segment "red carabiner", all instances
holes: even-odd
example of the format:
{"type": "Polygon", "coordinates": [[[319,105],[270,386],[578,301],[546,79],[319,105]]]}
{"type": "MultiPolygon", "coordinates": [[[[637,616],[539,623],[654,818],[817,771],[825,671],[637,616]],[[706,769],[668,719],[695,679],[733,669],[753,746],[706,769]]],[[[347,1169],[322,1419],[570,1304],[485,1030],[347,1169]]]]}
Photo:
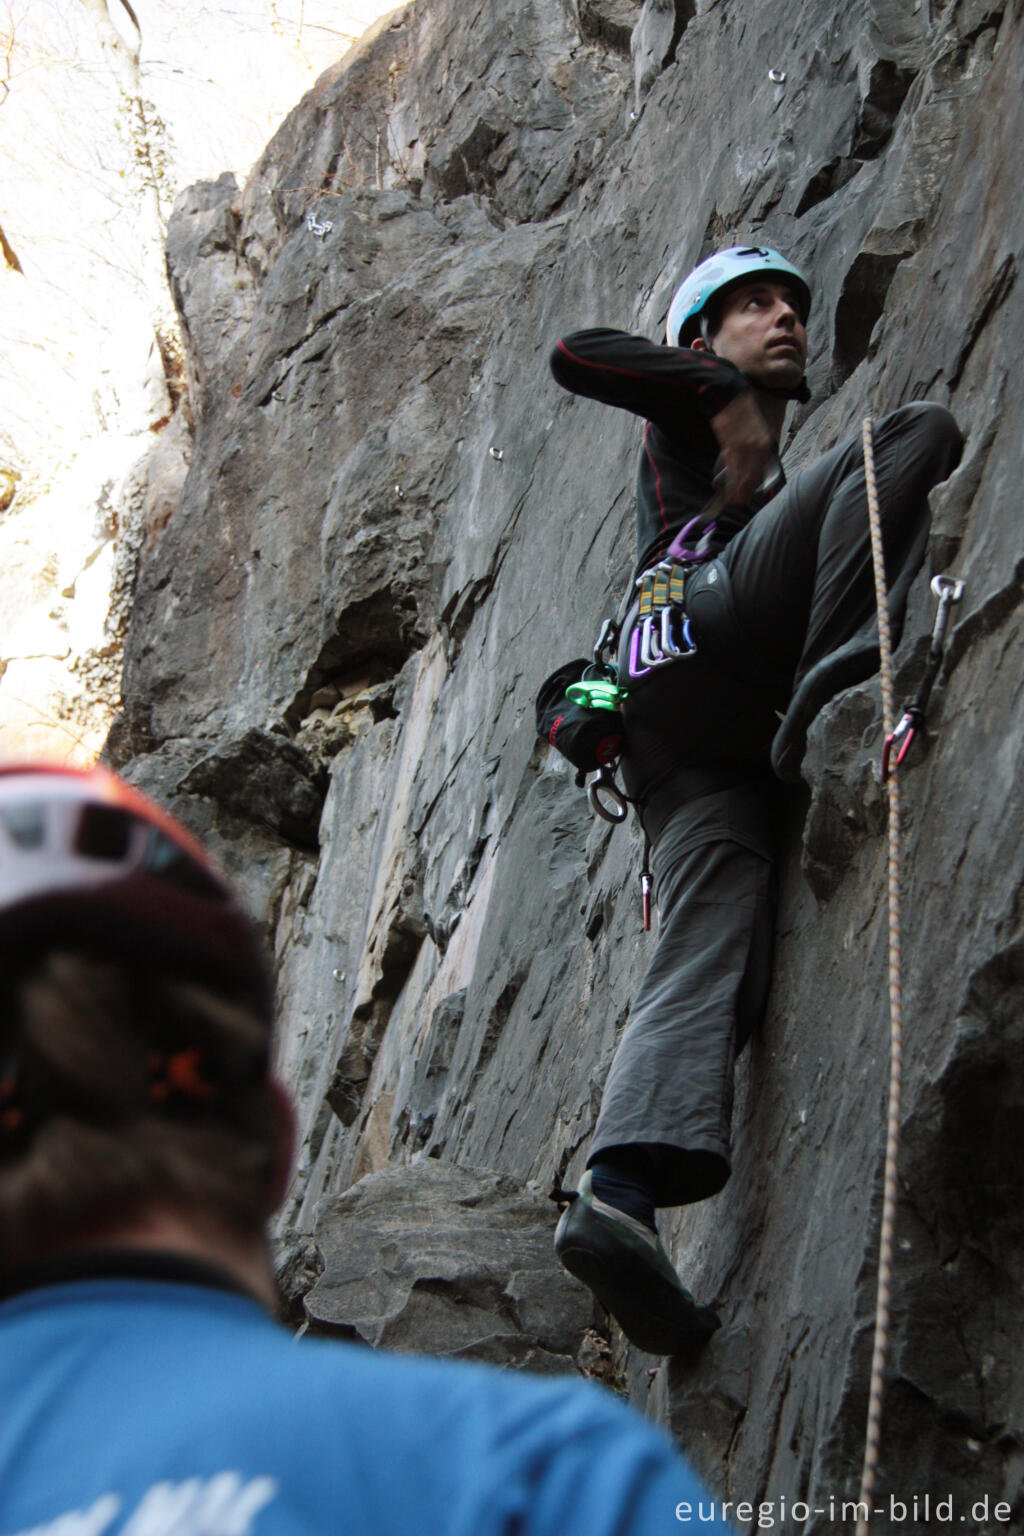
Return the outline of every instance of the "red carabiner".
{"type": "Polygon", "coordinates": [[[899,743],[894,765],[899,769],[918,731],[918,719],[917,714],[913,709],[906,711],[898,724],[886,739],[883,747],[881,763],[881,780],[883,784],[889,780],[891,769],[891,758],[893,747],[899,743]]]}

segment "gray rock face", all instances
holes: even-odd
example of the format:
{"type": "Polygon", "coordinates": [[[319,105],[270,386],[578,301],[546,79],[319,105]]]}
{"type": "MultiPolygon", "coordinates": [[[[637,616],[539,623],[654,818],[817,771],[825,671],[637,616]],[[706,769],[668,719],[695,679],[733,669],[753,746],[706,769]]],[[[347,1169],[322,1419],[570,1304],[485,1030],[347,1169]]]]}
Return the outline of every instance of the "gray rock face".
{"type": "MultiPolygon", "coordinates": [[[[303,1147],[283,1226],[301,1247],[315,1241],[326,1265],[309,1306],[384,1284],[379,1273],[354,1276],[331,1212],[391,1186],[356,1182],[416,1162],[442,1183],[464,1166],[493,1170],[533,1193],[579,1176],[614,1043],[650,949],[636,915],[636,834],[593,822],[565,767],[533,739],[533,693],[553,665],[587,647],[630,570],[637,424],[554,387],[545,354],[559,333],[598,322],[659,334],[675,282],[711,245],[752,239],[778,245],[813,274],[811,404],[796,411],[783,447],[790,472],[874,414],[923,396],[950,404],[968,439],[963,465],[934,498],[934,536],[897,657],[900,700],[917,687],[931,624],[928,574],[948,568],[966,580],[925,744],[905,778],[904,920],[906,1069],[899,1220],[880,1500],[940,1489],[967,1515],[975,1499],[1019,1500],[1022,1459],[1020,1073],[1024,978],[1021,919],[1021,475],[1024,210],[1015,169],[1024,126],[1021,6],[985,0],[926,6],[786,0],[760,7],[605,0],[475,6],[420,0],[387,19],[354,61],[324,76],[284,125],[242,192],[225,180],[180,200],[168,241],[172,279],[190,341],[195,444],[182,499],[144,550],[129,642],[117,757],[208,837],[254,903],[277,949],[283,1029],[279,1065],[299,1099],[303,1147]]],[[[791,803],[774,990],[764,1026],[738,1067],[734,1178],[720,1198],[668,1220],[665,1233],[687,1282],[725,1321],[695,1369],[629,1363],[634,1399],[672,1425],[719,1494],[735,1499],[852,1498],[862,1455],[874,1288],[887,1053],[884,797],[876,779],[881,713],[876,683],[841,696],[812,728],[804,791],[791,803]]],[[[343,1326],[460,1349],[449,1300],[407,1275],[402,1295],[338,1309],[343,1326]]],[[[539,1348],[561,1359],[571,1345],[530,1323],[539,1348]]]]}
{"type": "Polygon", "coordinates": [[[570,1371],[594,1359],[593,1300],[563,1272],[552,1251],[549,1201],[522,1193],[516,1179],[430,1162],[366,1176],[345,1193],[323,1202],[313,1236],[324,1269],[304,1298],[305,1314],[314,1328],[343,1333],[373,1346],[479,1360],[551,1374],[570,1371]]]}

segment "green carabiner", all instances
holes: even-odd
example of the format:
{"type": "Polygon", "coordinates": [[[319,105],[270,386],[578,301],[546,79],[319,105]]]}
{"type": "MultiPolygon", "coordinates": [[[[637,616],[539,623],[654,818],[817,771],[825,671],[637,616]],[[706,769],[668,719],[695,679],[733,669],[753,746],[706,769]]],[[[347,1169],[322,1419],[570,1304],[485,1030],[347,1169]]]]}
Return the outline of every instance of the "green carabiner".
{"type": "Polygon", "coordinates": [[[615,682],[605,679],[584,680],[569,686],[566,691],[566,697],[574,704],[581,707],[614,711],[618,709],[626,696],[625,691],[620,689],[615,682]]]}

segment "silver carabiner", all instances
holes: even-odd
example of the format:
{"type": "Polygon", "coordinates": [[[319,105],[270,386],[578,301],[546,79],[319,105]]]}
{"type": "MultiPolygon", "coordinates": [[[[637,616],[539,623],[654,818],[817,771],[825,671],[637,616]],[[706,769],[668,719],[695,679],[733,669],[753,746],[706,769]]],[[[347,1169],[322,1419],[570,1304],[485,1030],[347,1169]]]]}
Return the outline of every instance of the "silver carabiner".
{"type": "Polygon", "coordinates": [[[682,623],[680,627],[680,637],[683,642],[682,647],[677,643],[672,633],[673,621],[681,611],[671,604],[662,609],[661,618],[661,646],[666,660],[676,657],[684,658],[694,655],[697,649],[690,632],[690,622],[688,616],[682,615],[682,623]]]}
{"type": "Polygon", "coordinates": [[[615,619],[606,617],[603,623],[593,651],[595,665],[603,665],[604,652],[613,648],[618,640],[619,636],[618,626],[615,619]]]}
{"type": "Polygon", "coordinates": [[[615,783],[612,772],[604,766],[600,771],[594,781],[588,786],[588,799],[595,815],[614,825],[622,823],[628,815],[628,805],[626,799],[615,783]],[[600,797],[603,792],[614,801],[614,810],[602,803],[600,797]]]}
{"type": "Polygon", "coordinates": [[[649,615],[643,620],[642,629],[641,654],[641,662],[650,667],[656,667],[663,663],[666,658],[661,650],[654,632],[654,625],[655,621],[653,615],[649,615]]]}

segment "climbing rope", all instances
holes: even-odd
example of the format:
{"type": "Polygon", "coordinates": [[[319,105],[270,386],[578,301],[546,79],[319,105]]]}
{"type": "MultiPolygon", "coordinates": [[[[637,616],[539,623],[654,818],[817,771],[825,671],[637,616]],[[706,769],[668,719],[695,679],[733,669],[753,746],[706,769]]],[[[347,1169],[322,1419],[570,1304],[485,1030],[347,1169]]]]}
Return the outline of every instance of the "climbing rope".
{"type": "MultiPolygon", "coordinates": [[[[855,1536],[867,1536],[878,1469],[885,1364],[888,1344],[893,1243],[896,1211],[902,1065],[902,1008],[900,899],[900,807],[898,771],[888,776],[888,858],[890,1067],[882,1223],[880,1235],[873,1350],[864,1459],[858,1503],[860,1507],[855,1536]]],[[[877,607],[883,723],[883,730],[887,739],[894,730],[892,646],[881,525],[874,460],[872,420],[866,417],[863,423],[863,451],[877,607]]]]}

